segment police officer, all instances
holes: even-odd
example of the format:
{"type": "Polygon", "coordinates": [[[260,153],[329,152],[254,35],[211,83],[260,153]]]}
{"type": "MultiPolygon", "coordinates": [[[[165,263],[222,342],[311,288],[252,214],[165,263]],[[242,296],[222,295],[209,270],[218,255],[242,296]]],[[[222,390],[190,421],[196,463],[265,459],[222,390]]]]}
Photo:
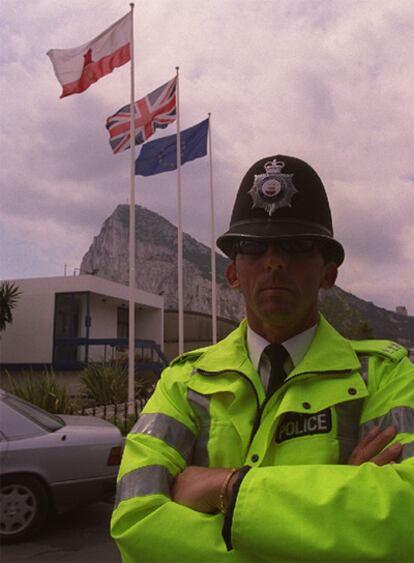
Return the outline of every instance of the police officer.
{"type": "Polygon", "coordinates": [[[213,346],[182,355],[166,369],[152,398],[128,438],[119,476],[118,492],[111,530],[125,561],[212,561],[347,560],[410,561],[414,556],[414,471],[414,368],[402,346],[386,341],[351,342],[340,336],[318,311],[318,290],[332,287],[344,257],[343,247],[334,237],[327,195],[318,174],[306,163],[290,156],[276,155],[259,160],[247,172],[240,185],[228,230],[216,243],[231,260],[227,269],[228,284],[243,294],[247,319],[227,338],[213,346]]]}

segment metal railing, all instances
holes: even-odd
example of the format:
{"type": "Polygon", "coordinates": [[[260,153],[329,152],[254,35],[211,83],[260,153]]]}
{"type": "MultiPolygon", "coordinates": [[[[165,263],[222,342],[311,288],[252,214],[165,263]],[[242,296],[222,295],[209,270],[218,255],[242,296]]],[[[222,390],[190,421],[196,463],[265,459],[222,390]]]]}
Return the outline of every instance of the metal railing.
{"type": "MultiPolygon", "coordinates": [[[[74,338],[60,337],[55,337],[54,342],[53,367],[59,369],[79,369],[88,363],[97,361],[101,362],[127,360],[128,342],[128,338],[90,338],[78,337],[74,338]]],[[[163,353],[160,346],[154,340],[136,339],[135,344],[135,355],[136,359],[135,366],[136,371],[148,370],[153,371],[159,376],[162,370],[168,364],[168,360],[163,353]]]]}
{"type": "Polygon", "coordinates": [[[70,413],[85,416],[95,416],[101,418],[114,424],[119,428],[124,437],[127,434],[138,419],[140,413],[149,397],[141,398],[134,400],[133,412],[132,414],[127,402],[119,404],[94,405],[90,406],[84,406],[79,410],[74,410],[70,413]]]}

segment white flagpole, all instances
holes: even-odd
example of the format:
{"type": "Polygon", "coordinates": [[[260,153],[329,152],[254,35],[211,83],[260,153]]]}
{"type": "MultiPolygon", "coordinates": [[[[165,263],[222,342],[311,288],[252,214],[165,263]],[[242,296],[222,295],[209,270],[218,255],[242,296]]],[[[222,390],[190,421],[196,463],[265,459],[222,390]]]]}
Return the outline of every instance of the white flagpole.
{"type": "Polygon", "coordinates": [[[129,411],[133,413],[133,409],[135,398],[135,289],[136,285],[135,268],[135,244],[136,240],[135,227],[135,152],[135,113],[134,109],[135,99],[134,68],[134,28],[133,24],[134,10],[134,3],[130,3],[131,11],[131,37],[130,41],[131,59],[131,78],[130,82],[131,87],[130,126],[130,196],[129,219],[129,331],[128,354],[128,397],[129,411]]]}
{"type": "Polygon", "coordinates": [[[214,203],[213,180],[212,153],[212,141],[211,118],[211,113],[208,113],[209,127],[208,135],[209,147],[209,174],[210,194],[211,216],[211,273],[212,295],[212,342],[214,345],[217,341],[217,314],[216,267],[215,238],[216,240],[215,231],[215,218],[214,203]]]}
{"type": "Polygon", "coordinates": [[[176,69],[177,75],[176,98],[176,112],[177,134],[176,140],[177,152],[177,207],[178,229],[178,265],[177,263],[178,271],[178,353],[181,354],[184,352],[184,322],[183,299],[183,245],[182,222],[182,208],[181,185],[181,153],[180,130],[179,78],[179,68],[177,65],[176,69]]]}

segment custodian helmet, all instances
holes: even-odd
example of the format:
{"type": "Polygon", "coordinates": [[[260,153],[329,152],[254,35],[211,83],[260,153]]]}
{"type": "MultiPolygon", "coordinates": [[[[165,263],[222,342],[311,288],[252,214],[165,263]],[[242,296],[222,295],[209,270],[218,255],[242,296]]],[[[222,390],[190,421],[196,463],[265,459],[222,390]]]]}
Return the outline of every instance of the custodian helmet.
{"type": "Polygon", "coordinates": [[[217,239],[217,245],[229,258],[234,258],[234,242],[243,238],[279,239],[296,238],[310,238],[317,239],[328,256],[339,265],[344,261],[344,250],[341,244],[333,238],[332,220],[328,200],[322,181],[312,167],[302,160],[290,156],[276,155],[258,160],[246,173],[239,187],[231,218],[229,230],[217,239]]]}

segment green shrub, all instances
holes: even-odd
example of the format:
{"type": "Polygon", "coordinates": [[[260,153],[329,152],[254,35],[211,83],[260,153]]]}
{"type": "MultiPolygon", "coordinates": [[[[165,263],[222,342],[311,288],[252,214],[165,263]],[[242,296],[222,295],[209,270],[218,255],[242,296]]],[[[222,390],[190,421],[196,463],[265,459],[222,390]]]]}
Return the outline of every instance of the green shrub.
{"type": "Polygon", "coordinates": [[[108,363],[90,363],[83,371],[80,377],[81,382],[87,395],[95,400],[98,405],[105,405],[125,402],[127,399],[127,379],[128,375],[126,366],[120,362],[115,361],[108,363]]]}
{"type": "MultiPolygon", "coordinates": [[[[80,377],[80,380],[84,389],[84,393],[95,401],[97,405],[102,405],[119,404],[127,402],[128,398],[128,367],[126,363],[122,361],[116,360],[111,362],[91,363],[86,367],[80,377]]],[[[146,378],[136,379],[135,386],[135,396],[139,403],[143,406],[153,390],[153,386],[146,378]]]]}
{"type": "Polygon", "coordinates": [[[10,392],[23,399],[51,413],[69,414],[73,412],[77,406],[72,398],[68,393],[64,385],[57,382],[53,369],[40,372],[25,372],[18,378],[12,377],[10,373],[7,373],[10,392]]]}

